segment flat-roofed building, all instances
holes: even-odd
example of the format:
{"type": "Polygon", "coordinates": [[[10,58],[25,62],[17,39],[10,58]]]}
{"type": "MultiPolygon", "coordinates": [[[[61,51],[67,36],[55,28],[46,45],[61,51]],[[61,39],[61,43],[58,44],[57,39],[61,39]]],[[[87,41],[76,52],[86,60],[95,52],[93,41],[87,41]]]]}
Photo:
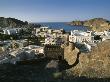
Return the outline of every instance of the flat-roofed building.
{"type": "Polygon", "coordinates": [[[92,36],[91,31],[83,32],[84,31],[73,30],[75,31],[71,31],[71,35],[69,35],[69,41],[71,42],[75,42],[73,43],[78,42],[78,43],[85,42],[93,42],[94,40],[94,36],[92,36]]]}

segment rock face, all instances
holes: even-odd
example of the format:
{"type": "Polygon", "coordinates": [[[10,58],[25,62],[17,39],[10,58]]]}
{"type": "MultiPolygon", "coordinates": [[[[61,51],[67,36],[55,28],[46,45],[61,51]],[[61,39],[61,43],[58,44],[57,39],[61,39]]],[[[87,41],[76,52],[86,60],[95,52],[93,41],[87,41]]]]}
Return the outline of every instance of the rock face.
{"type": "Polygon", "coordinates": [[[74,50],[72,46],[72,43],[69,44],[70,45],[64,48],[64,59],[66,59],[66,61],[68,61],[68,63],[69,65],[72,65],[75,61],[77,57],[77,53],[80,51],[77,48],[74,47],[74,50]],[[73,49],[73,50],[72,49],[73,49]]]}
{"type": "Polygon", "coordinates": [[[110,22],[108,20],[101,18],[95,18],[84,22],[84,26],[88,26],[91,30],[99,31],[103,31],[109,29],[110,29],[110,25],[109,27],[110,22]]]}
{"type": "Polygon", "coordinates": [[[69,42],[69,51],[73,51],[75,48],[75,44],[73,42],[69,42]]]}
{"type": "MultiPolygon", "coordinates": [[[[72,69],[70,69],[66,71],[70,73],[71,71],[71,74],[78,76],[94,77],[99,78],[110,77],[110,69],[109,71],[110,67],[110,41],[108,40],[103,42],[102,42],[98,44],[97,43],[97,47],[94,47],[90,53],[86,53],[85,55],[85,53],[81,53],[79,58],[79,62],[76,66],[71,68],[72,69]]],[[[65,59],[70,63],[68,64],[73,64],[75,62],[75,58],[78,56],[76,56],[78,51],[77,50],[76,48],[75,50],[74,50],[71,52],[65,52],[65,59]]]]}

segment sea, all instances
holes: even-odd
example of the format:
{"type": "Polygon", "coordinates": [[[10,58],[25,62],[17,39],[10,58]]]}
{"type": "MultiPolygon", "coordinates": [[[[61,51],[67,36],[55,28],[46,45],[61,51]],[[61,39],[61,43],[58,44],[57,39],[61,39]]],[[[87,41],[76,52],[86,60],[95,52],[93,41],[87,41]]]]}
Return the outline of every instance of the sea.
{"type": "Polygon", "coordinates": [[[67,32],[70,32],[72,30],[78,30],[87,31],[88,30],[87,27],[83,26],[74,26],[70,25],[65,22],[43,22],[38,24],[41,24],[41,26],[46,26],[53,29],[63,29],[67,32]]]}

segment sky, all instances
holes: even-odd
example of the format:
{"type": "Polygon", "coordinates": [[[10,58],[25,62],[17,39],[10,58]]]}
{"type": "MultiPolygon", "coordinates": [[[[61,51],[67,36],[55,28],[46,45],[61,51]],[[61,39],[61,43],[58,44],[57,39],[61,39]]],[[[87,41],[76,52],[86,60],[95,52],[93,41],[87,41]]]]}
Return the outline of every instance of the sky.
{"type": "Polygon", "coordinates": [[[110,0],[0,0],[0,17],[9,17],[16,18],[23,21],[34,22],[69,22],[75,20],[87,20],[93,18],[99,18],[97,17],[104,18],[110,20],[110,0]]]}

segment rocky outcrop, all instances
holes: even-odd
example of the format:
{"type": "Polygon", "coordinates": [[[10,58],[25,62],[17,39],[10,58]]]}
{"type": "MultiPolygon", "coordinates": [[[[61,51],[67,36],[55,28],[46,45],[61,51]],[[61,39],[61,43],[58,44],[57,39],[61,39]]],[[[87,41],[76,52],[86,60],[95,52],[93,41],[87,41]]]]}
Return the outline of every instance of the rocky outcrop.
{"type": "Polygon", "coordinates": [[[73,21],[69,24],[77,26],[82,26],[84,22],[82,21],[73,21]]]}
{"type": "Polygon", "coordinates": [[[77,54],[79,51],[76,47],[73,51],[69,51],[71,50],[67,47],[66,46],[64,54],[64,58],[65,58],[69,65],[71,65],[75,62],[77,57],[77,54]]]}
{"type": "MultiPolygon", "coordinates": [[[[66,71],[72,74],[72,75],[81,76],[91,77],[100,78],[105,78],[105,77],[107,78],[108,77],[109,79],[110,75],[110,69],[109,71],[110,65],[110,41],[108,40],[103,42],[102,42],[98,44],[97,43],[97,47],[94,47],[90,53],[81,53],[79,58],[79,62],[76,66],[71,68],[72,69],[70,69],[66,71]]],[[[70,64],[74,63],[76,59],[77,55],[76,57],[78,50],[76,49],[71,52],[65,52],[65,58],[69,63],[70,64]]]]}
{"type": "Polygon", "coordinates": [[[95,18],[84,22],[84,26],[88,26],[91,30],[99,31],[103,31],[109,29],[110,29],[110,25],[109,27],[110,22],[108,20],[101,18],[95,18]]]}
{"type": "Polygon", "coordinates": [[[79,25],[83,26],[87,26],[88,29],[98,31],[102,31],[110,29],[110,21],[107,20],[102,18],[95,18],[93,19],[92,19],[84,21],[73,21],[69,24],[72,25],[79,26],[79,25]]]}

